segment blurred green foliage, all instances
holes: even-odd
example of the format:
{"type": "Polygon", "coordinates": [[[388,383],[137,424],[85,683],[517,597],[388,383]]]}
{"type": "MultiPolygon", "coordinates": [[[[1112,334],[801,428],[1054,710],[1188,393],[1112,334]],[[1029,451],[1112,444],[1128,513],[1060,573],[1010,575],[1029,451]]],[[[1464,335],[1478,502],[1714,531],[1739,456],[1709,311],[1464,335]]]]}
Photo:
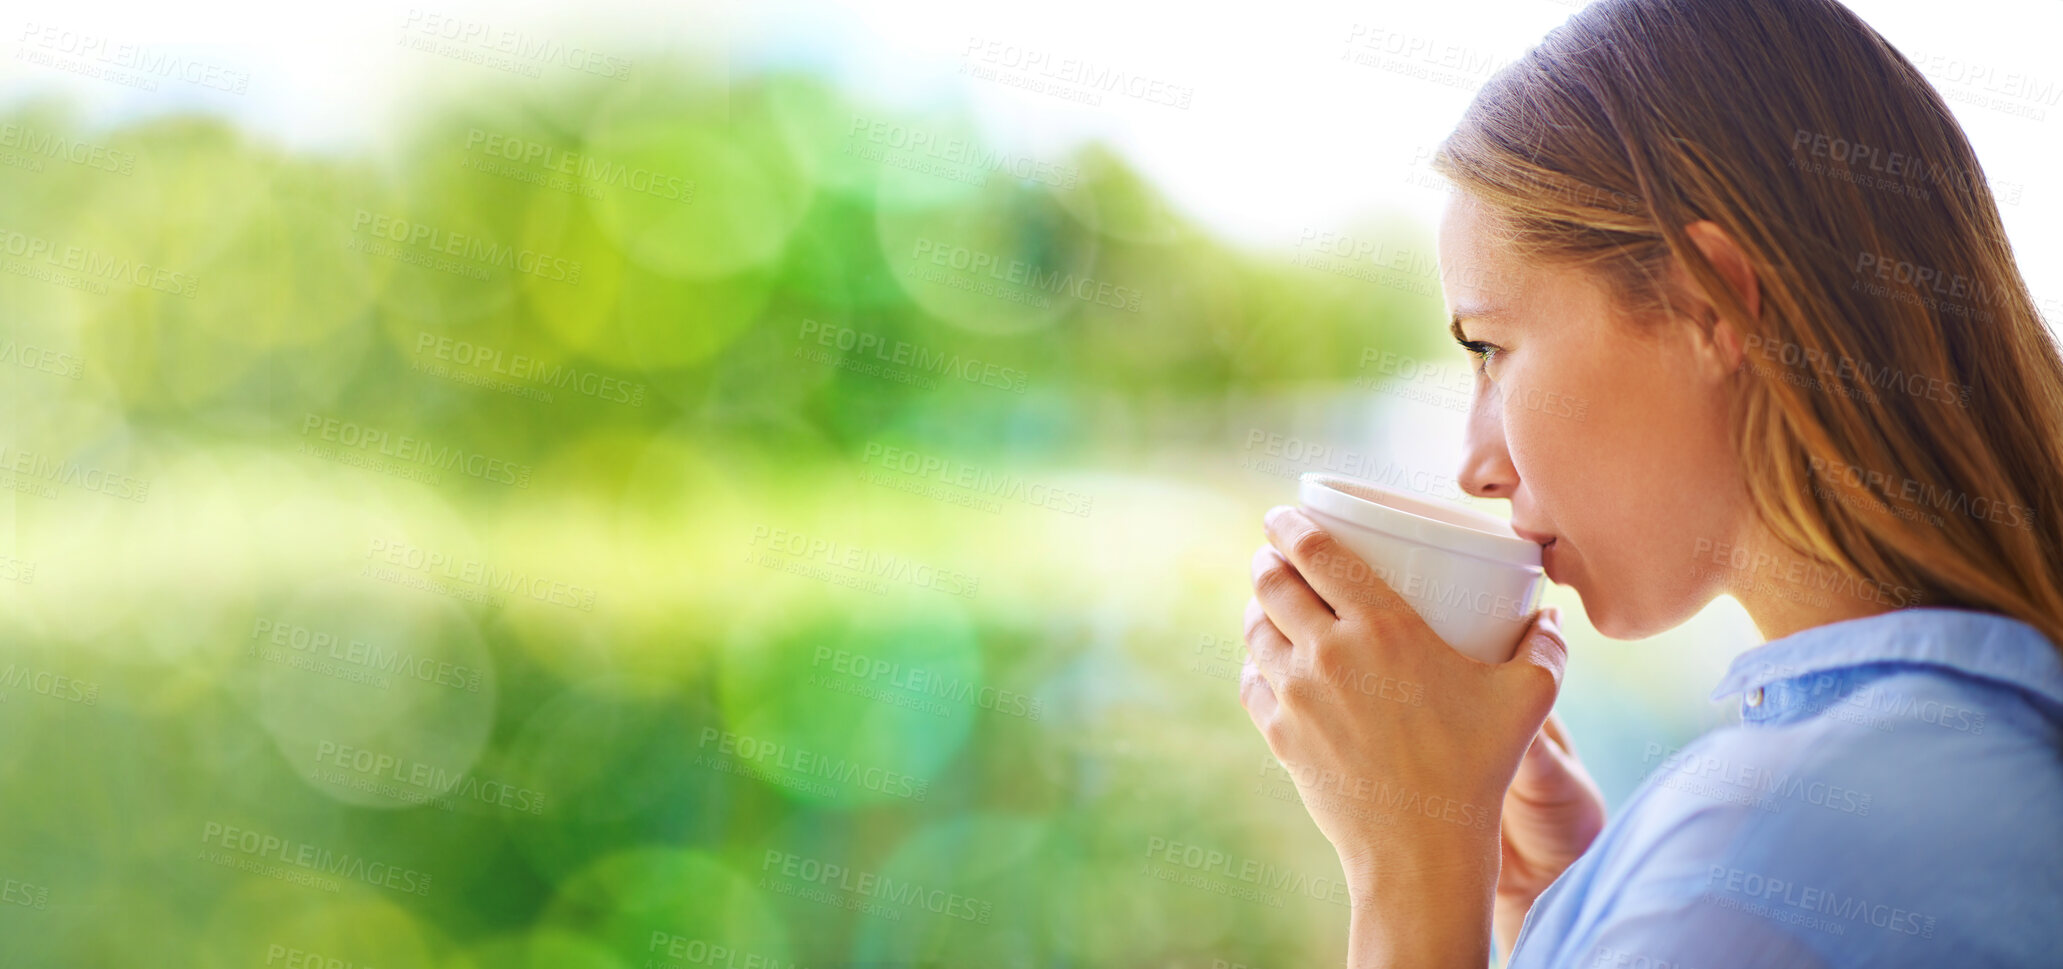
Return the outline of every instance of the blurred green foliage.
{"type": "Polygon", "coordinates": [[[6,966],[1274,966],[1338,961],[1346,918],[1334,863],[1236,703],[1237,632],[1255,512],[1289,485],[1228,459],[1255,423],[1236,404],[1364,379],[1363,348],[1442,354],[1437,292],[1320,271],[1213,239],[1104,146],[1046,159],[986,144],[968,113],[866,104],[809,75],[725,79],[682,71],[630,80],[451,91],[389,143],[346,155],[284,149],[216,118],[171,115],[94,130],[59,103],[26,104],[4,119],[29,134],[0,169],[6,336],[8,545],[0,550],[1,948],[6,966]]]}

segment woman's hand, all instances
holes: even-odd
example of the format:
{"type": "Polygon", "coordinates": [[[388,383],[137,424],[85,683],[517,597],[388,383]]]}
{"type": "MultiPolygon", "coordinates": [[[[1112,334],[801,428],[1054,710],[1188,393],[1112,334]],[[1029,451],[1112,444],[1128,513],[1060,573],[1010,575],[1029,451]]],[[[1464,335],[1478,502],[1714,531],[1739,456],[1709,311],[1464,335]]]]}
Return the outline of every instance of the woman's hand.
{"type": "Polygon", "coordinates": [[[1295,507],[1270,511],[1265,524],[1270,542],[1253,558],[1254,599],[1248,603],[1245,627],[1249,656],[1241,678],[1241,703],[1295,782],[1311,817],[1338,852],[1353,896],[1355,928],[1349,954],[1355,967],[1429,958],[1424,964],[1482,965],[1488,960],[1492,901],[1499,865],[1499,812],[1521,758],[1553,705],[1567,656],[1551,609],[1538,614],[1509,661],[1493,666],[1453,650],[1369,568],[1295,507]]]}
{"type": "Polygon", "coordinates": [[[1559,720],[1550,714],[1530,745],[1502,802],[1502,857],[1496,893],[1494,924],[1501,952],[1507,954],[1536,898],[1589,847],[1605,822],[1605,806],[1601,794],[1576,755],[1559,720]]]}

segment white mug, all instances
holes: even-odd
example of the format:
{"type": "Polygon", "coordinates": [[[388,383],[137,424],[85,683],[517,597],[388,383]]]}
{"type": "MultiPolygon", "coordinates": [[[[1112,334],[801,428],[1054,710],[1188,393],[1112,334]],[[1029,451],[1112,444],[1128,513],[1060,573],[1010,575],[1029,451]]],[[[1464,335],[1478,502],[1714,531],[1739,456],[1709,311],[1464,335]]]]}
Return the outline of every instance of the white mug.
{"type": "Polygon", "coordinates": [[[1306,513],[1344,547],[1356,555],[1413,608],[1443,640],[1462,653],[1485,662],[1500,663],[1511,657],[1536,608],[1545,584],[1538,545],[1517,536],[1504,521],[1466,507],[1401,493],[1349,477],[1315,472],[1300,476],[1299,501],[1306,513]]]}

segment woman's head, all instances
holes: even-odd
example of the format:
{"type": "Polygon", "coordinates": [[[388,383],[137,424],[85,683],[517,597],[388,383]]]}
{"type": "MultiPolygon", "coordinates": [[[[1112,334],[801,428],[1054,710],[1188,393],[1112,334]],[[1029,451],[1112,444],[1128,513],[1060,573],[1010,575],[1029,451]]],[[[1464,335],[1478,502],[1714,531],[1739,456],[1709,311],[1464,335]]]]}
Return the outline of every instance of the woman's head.
{"type": "Polygon", "coordinates": [[[1597,628],[1621,638],[1653,634],[1680,622],[1723,592],[1765,617],[1840,617],[1919,603],[2002,611],[2063,640],[2063,364],[2014,264],[1992,197],[1966,138],[1925,78],[1877,34],[1832,0],[1606,0],[1584,10],[1485,86],[1434,162],[1460,189],[1441,227],[1442,273],[1461,337],[1485,348],[1461,482],[1476,494],[1512,499],[1514,524],[1542,541],[1559,580],[1577,587],[1597,628]]]}

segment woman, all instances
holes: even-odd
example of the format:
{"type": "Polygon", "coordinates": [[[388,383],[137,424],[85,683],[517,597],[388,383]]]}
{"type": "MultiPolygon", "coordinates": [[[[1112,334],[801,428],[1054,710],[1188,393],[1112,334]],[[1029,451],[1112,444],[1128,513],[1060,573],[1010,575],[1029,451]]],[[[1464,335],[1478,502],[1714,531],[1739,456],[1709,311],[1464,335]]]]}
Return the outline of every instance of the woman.
{"type": "Polygon", "coordinates": [[[1612,638],[1645,638],[1681,623],[1722,593],[1737,598],[1769,641],[1740,655],[1712,697],[1738,704],[1741,720],[1668,757],[1612,821],[1550,710],[1566,659],[1554,609],[1538,614],[1512,661],[1491,666],[1457,654],[1297,509],[1273,509],[1254,563],[1241,702],[1291,774],[1353,885],[1352,966],[1484,966],[1493,935],[1513,966],[2029,966],[2063,960],[2063,533],[2063,364],[2021,277],[1973,151],[1941,98],[1910,62],[1833,0],[1609,0],[1585,9],[1486,85],[1436,159],[1456,188],[1438,242],[1453,331],[1478,367],[1460,482],[1473,495],[1510,500],[1514,529],[1541,545],[1549,577],[1578,591],[1594,627],[1612,638]],[[1378,703],[1344,688],[1370,669],[1424,687],[1424,704],[1378,703]],[[1588,402],[1581,412],[1525,405],[1558,394],[1588,402]],[[1496,824],[1465,824],[1474,808],[1495,807],[1496,824]]]}

